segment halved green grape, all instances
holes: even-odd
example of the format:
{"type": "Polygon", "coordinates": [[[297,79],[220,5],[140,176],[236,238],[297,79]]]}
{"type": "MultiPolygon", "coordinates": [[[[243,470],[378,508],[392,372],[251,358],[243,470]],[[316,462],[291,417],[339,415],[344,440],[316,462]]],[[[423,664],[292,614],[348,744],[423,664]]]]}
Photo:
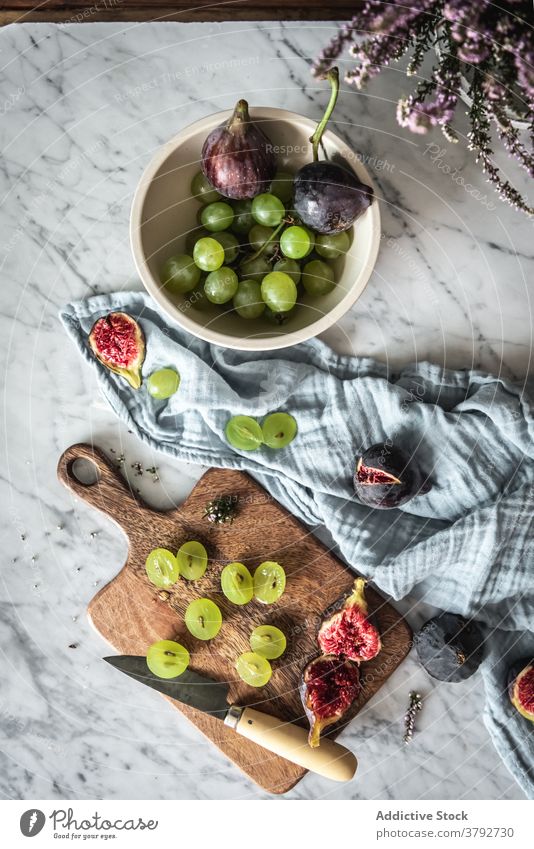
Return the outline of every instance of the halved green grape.
{"type": "Polygon", "coordinates": [[[161,271],[161,282],[170,292],[179,294],[191,291],[198,283],[200,279],[200,270],[195,263],[190,255],[183,254],[179,254],[169,258],[165,263],[161,271]]]}
{"type": "Polygon", "coordinates": [[[203,226],[211,232],[217,232],[225,230],[231,225],[234,213],[231,206],[227,203],[219,201],[211,204],[204,207],[201,212],[200,219],[203,226]]]}
{"type": "Polygon", "coordinates": [[[180,383],[180,375],[173,369],[167,368],[163,368],[152,372],[147,381],[147,388],[150,395],[157,400],[161,400],[169,398],[178,390],[180,383]]]}
{"type": "Polygon", "coordinates": [[[262,299],[260,283],[252,279],[246,279],[239,282],[237,291],[233,299],[233,305],[239,316],[245,319],[255,319],[260,317],[265,309],[265,304],[262,299]]]}
{"type": "Polygon", "coordinates": [[[284,592],[286,584],[286,576],[284,570],[281,565],[273,561],[266,561],[259,565],[255,571],[254,576],[254,595],[260,601],[266,604],[270,604],[278,600],[284,592]]]}
{"type": "Polygon", "coordinates": [[[292,174],[282,171],[276,173],[270,188],[270,194],[277,196],[283,203],[287,203],[293,198],[293,188],[294,178],[292,174]]]}
{"type": "Polygon", "coordinates": [[[216,270],[222,266],[225,258],[225,254],[223,246],[214,238],[210,237],[200,238],[195,244],[193,254],[194,261],[198,268],[208,272],[216,270]]]}
{"type": "Polygon", "coordinates": [[[206,296],[210,302],[217,304],[224,304],[231,300],[236,293],[238,288],[238,278],[236,273],[229,267],[224,266],[219,269],[208,274],[204,284],[204,289],[206,296]]]}
{"type": "Polygon", "coordinates": [[[244,605],[251,601],[253,597],[253,578],[246,566],[238,562],[234,562],[226,565],[222,571],[221,576],[221,585],[224,595],[233,603],[237,605],[244,605]]]}
{"type": "Polygon", "coordinates": [[[302,284],[307,293],[314,296],[326,295],[335,288],[335,277],[333,269],[326,263],[321,260],[313,260],[305,264],[302,274],[302,284]]]}
{"type": "Polygon", "coordinates": [[[188,580],[197,580],[203,576],[207,568],[208,562],[208,557],[206,549],[203,544],[197,541],[188,541],[181,546],[177,553],[176,558],[179,569],[181,575],[188,580]]]}
{"type": "Polygon", "coordinates": [[[313,246],[313,241],[307,228],[301,226],[293,225],[283,230],[280,239],[280,247],[282,252],[287,258],[298,259],[304,258],[309,253],[313,246]]]}
{"type": "Polygon", "coordinates": [[[266,257],[272,256],[277,250],[278,243],[277,239],[269,240],[274,232],[274,228],[267,227],[256,223],[251,229],[248,235],[249,243],[254,251],[258,251],[263,248],[263,256],[266,257]],[[265,243],[269,241],[269,244],[264,248],[265,243]]]}
{"type": "Polygon", "coordinates": [[[184,618],[186,626],[192,635],[201,640],[209,640],[214,638],[220,631],[222,624],[222,615],[218,606],[211,600],[207,598],[201,598],[191,602],[186,609],[184,618]]]}
{"type": "Polygon", "coordinates": [[[191,195],[204,204],[210,204],[219,200],[221,196],[213,187],[203,173],[200,170],[194,177],[191,183],[191,195]]]}
{"type": "Polygon", "coordinates": [[[261,291],[262,297],[267,306],[275,312],[283,313],[288,311],[295,305],[297,298],[297,288],[293,279],[287,273],[276,271],[270,273],[263,278],[261,285],[261,291]]]}
{"type": "Polygon", "coordinates": [[[263,440],[270,448],[277,449],[287,446],[294,438],[297,432],[297,424],[293,416],[283,412],[275,412],[266,417],[262,425],[263,440]]]}
{"type": "Polygon", "coordinates": [[[180,569],[176,558],[172,552],[163,548],[156,548],[150,552],[146,560],[145,566],[147,575],[150,581],[156,586],[160,588],[168,588],[177,582],[180,574],[180,569]]]}
{"type": "Polygon", "coordinates": [[[252,259],[253,255],[244,258],[239,268],[240,278],[243,279],[250,279],[261,283],[262,279],[271,271],[271,266],[267,259],[263,255],[252,259]]]}
{"type": "Polygon", "coordinates": [[[236,260],[239,252],[240,243],[236,237],[231,233],[227,231],[223,231],[214,235],[214,237],[223,247],[225,254],[225,264],[230,264],[236,260]]]}
{"type": "Polygon", "coordinates": [[[252,206],[252,215],[255,221],[259,224],[268,227],[275,227],[279,225],[284,217],[285,213],[285,209],[284,205],[280,199],[274,195],[269,193],[262,193],[253,197],[252,206]]]}
{"type": "Polygon", "coordinates": [[[234,218],[231,227],[232,231],[240,236],[246,235],[254,224],[254,220],[252,216],[252,203],[249,199],[233,202],[234,218]]]}
{"type": "Polygon", "coordinates": [[[286,257],[283,257],[276,262],[273,267],[273,270],[283,272],[289,275],[293,280],[295,284],[299,283],[301,275],[301,270],[297,261],[286,257]]]}
{"type": "Polygon", "coordinates": [[[347,230],[340,233],[332,235],[317,235],[315,242],[315,249],[320,256],[329,259],[336,259],[347,252],[350,246],[350,238],[347,230]]]}
{"type": "Polygon", "coordinates": [[[250,417],[242,415],[238,415],[231,418],[227,423],[225,430],[226,437],[229,443],[235,448],[242,450],[249,451],[258,449],[263,441],[262,429],[256,420],[250,417]]]}
{"type": "Polygon", "coordinates": [[[263,625],[255,628],[252,632],[250,638],[250,644],[252,651],[267,659],[271,660],[279,658],[285,651],[287,643],[285,635],[279,628],[269,625],[263,625]]]}
{"type": "Polygon", "coordinates": [[[272,676],[272,669],[268,660],[255,652],[246,652],[237,659],[236,665],[236,669],[241,679],[246,683],[253,687],[262,687],[266,685],[272,676]]]}
{"type": "Polygon", "coordinates": [[[185,671],[189,664],[190,656],[188,650],[183,646],[175,641],[167,640],[161,640],[151,645],[147,651],[146,661],[149,669],[153,674],[161,678],[169,679],[178,677],[185,671]]]}

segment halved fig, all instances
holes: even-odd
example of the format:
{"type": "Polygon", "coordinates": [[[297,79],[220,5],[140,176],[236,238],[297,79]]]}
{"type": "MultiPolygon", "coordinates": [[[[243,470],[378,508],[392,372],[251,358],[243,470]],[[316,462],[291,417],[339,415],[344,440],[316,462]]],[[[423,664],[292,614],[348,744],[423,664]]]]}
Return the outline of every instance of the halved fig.
{"type": "Polygon", "coordinates": [[[366,580],[361,577],[355,579],[353,591],[346,600],[342,608],[324,621],[321,626],[318,633],[318,643],[323,653],[344,657],[355,662],[368,661],[374,658],[379,652],[381,648],[381,641],[378,629],[368,620],[368,609],[364,591],[366,580]]]}
{"type": "Polygon", "coordinates": [[[534,660],[527,661],[523,659],[512,666],[509,672],[508,687],[508,691],[511,703],[521,715],[530,721],[534,723],[534,660]]]}
{"type": "Polygon", "coordinates": [[[389,440],[372,446],[362,453],[357,460],[354,478],[354,487],[357,498],[362,503],[373,508],[388,509],[400,506],[422,491],[427,491],[431,488],[428,484],[422,485],[422,477],[407,454],[389,440]]]}
{"type": "Polygon", "coordinates": [[[310,662],[303,671],[300,688],[301,699],[310,724],[309,743],[311,747],[319,747],[322,730],[342,719],[361,691],[359,668],[357,664],[334,655],[321,655],[310,662]]]}
{"type": "Polygon", "coordinates": [[[142,381],[141,370],[145,355],[145,341],[143,332],[139,324],[128,313],[117,311],[109,314],[98,319],[93,326],[88,339],[90,347],[97,358],[106,368],[124,378],[135,389],[139,388],[142,381]]]}

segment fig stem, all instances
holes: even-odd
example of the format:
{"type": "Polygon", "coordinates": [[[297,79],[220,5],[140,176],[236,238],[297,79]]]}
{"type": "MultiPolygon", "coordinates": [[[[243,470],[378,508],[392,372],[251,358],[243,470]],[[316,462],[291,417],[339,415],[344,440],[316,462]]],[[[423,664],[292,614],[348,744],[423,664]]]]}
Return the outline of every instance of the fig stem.
{"type": "Polygon", "coordinates": [[[317,162],[319,158],[319,147],[323,133],[335,107],[339,92],[339,72],[337,66],[329,70],[326,76],[331,85],[332,89],[330,99],[323,117],[313,134],[309,140],[312,144],[313,150],[313,161],[317,162]]]}

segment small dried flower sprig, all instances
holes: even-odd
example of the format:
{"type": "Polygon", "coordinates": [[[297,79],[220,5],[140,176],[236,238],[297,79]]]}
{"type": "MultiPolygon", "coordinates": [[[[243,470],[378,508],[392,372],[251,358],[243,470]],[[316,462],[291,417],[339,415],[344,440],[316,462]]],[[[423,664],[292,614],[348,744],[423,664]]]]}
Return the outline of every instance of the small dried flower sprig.
{"type": "Polygon", "coordinates": [[[231,524],[237,513],[237,500],[236,496],[230,496],[226,495],[215,498],[207,503],[204,510],[204,516],[210,522],[216,524],[231,524]]]}
{"type": "Polygon", "coordinates": [[[368,0],[350,22],[343,25],[336,36],[318,57],[313,69],[315,76],[323,76],[345,50],[357,60],[356,66],[346,71],[345,81],[360,88],[392,62],[410,53],[407,76],[416,76],[426,56],[435,50],[438,61],[427,79],[420,79],[413,93],[398,101],[397,123],[415,133],[424,134],[433,126],[439,126],[449,142],[458,141],[451,124],[459,104],[459,96],[467,79],[471,104],[467,112],[470,121],[469,144],[489,181],[502,199],[529,215],[534,215],[534,208],[501,173],[493,160],[492,133],[500,140],[511,157],[533,177],[534,173],[534,29],[531,25],[532,7],[531,0],[503,0],[497,5],[486,0],[395,0],[388,2],[368,0]],[[514,123],[515,116],[528,123],[531,148],[522,143],[514,123]]]}
{"type": "Polygon", "coordinates": [[[403,739],[405,744],[409,744],[412,740],[415,727],[415,719],[418,712],[422,710],[423,702],[421,695],[413,690],[410,694],[410,705],[404,718],[405,728],[405,733],[403,739]]]}

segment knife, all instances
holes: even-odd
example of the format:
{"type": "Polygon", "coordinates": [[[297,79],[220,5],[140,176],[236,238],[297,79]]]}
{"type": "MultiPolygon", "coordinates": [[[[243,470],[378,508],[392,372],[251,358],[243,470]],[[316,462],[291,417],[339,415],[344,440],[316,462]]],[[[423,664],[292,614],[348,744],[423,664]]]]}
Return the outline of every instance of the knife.
{"type": "Polygon", "coordinates": [[[202,711],[221,720],[240,735],[277,755],[318,774],[336,781],[348,781],[355,775],[358,761],[352,752],[329,738],[323,739],[319,748],[310,748],[307,731],[293,723],[284,721],[249,707],[228,704],[229,685],[200,675],[188,669],[175,679],[163,679],[156,676],[149,670],[144,656],[118,655],[103,658],[104,660],[130,677],[185,705],[202,711]]]}

